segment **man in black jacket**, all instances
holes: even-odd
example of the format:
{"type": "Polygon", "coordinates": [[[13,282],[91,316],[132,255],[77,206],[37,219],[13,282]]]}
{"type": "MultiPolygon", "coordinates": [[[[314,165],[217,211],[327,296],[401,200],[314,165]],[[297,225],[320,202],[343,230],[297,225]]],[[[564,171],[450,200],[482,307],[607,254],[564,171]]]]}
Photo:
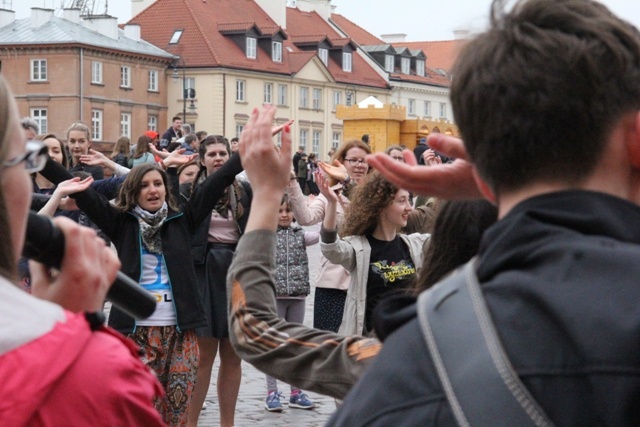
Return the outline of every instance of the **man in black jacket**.
{"type": "MultiPolygon", "coordinates": [[[[476,272],[497,333],[518,376],[552,422],[557,426],[640,425],[640,206],[640,32],[593,0],[522,0],[507,14],[500,7],[506,2],[495,0],[491,28],[468,43],[459,56],[451,89],[452,104],[471,164],[460,161],[438,167],[452,176],[473,169],[479,190],[498,205],[501,220],[484,234],[476,272]]],[[[381,352],[328,425],[346,426],[442,426],[457,425],[420,329],[415,304],[379,316],[377,334],[385,341],[381,352]]],[[[378,155],[369,162],[399,185],[420,194],[435,183],[420,180],[428,175],[420,166],[395,165],[378,155]]],[[[495,397],[484,390],[473,390],[481,402],[495,404],[495,397]]],[[[476,374],[471,370],[463,374],[470,378],[476,374]]],[[[495,424],[510,425],[509,419],[495,424]]]]}

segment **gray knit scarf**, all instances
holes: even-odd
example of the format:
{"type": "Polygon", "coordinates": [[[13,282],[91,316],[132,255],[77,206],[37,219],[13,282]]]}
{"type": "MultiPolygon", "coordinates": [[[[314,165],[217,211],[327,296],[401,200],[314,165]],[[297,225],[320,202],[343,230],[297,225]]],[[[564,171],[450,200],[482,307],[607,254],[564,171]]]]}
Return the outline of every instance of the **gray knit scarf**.
{"type": "Polygon", "coordinates": [[[147,251],[158,255],[162,255],[162,244],[160,230],[168,214],[168,207],[166,202],[164,202],[161,208],[153,214],[143,209],[138,205],[133,209],[132,213],[137,217],[140,227],[142,242],[147,251]]]}

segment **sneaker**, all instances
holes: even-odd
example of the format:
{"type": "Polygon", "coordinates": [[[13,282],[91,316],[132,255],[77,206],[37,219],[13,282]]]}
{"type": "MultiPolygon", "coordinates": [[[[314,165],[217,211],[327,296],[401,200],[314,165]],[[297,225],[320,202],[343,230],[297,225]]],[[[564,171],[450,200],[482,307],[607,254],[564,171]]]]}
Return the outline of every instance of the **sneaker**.
{"type": "Polygon", "coordinates": [[[274,412],[281,412],[283,411],[283,407],[280,401],[281,393],[271,392],[266,399],[265,404],[265,408],[267,411],[274,412]]]}
{"type": "Polygon", "coordinates": [[[315,404],[311,401],[309,399],[307,395],[303,393],[296,393],[298,394],[291,395],[289,403],[289,408],[311,409],[315,408],[315,404]]]}

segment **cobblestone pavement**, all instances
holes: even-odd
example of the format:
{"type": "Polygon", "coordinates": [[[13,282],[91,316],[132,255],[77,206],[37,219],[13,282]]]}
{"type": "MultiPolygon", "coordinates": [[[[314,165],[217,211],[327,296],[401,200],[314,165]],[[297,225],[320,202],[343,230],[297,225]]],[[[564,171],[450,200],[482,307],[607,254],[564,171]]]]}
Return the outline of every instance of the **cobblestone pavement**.
{"type": "MultiPolygon", "coordinates": [[[[288,399],[290,390],[288,385],[279,381],[278,388],[282,392],[284,411],[280,413],[270,413],[264,409],[266,394],[266,382],[265,375],[243,361],[242,368],[242,379],[236,411],[235,424],[240,427],[253,426],[291,426],[312,427],[323,426],[336,408],[334,399],[329,397],[306,391],[310,399],[316,403],[316,408],[311,410],[289,409],[285,403],[288,399]]],[[[206,400],[207,408],[201,412],[198,427],[204,427],[219,426],[219,416],[216,391],[216,377],[218,369],[219,359],[217,356],[209,389],[206,400]]],[[[310,275],[312,282],[316,275],[320,253],[319,244],[307,248],[310,266],[310,275]]],[[[305,324],[312,325],[313,313],[313,285],[312,293],[306,300],[305,324]]],[[[316,227],[305,227],[305,229],[316,231],[316,227]]]]}

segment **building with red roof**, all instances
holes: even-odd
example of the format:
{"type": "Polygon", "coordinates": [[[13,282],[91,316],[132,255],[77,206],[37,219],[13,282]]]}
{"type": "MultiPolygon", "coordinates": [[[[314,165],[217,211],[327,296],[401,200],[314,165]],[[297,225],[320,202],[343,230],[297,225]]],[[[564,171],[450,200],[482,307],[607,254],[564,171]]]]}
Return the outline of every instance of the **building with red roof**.
{"type": "Polygon", "coordinates": [[[175,55],[174,70],[169,70],[168,75],[175,76],[176,84],[168,84],[169,115],[186,113],[185,121],[212,134],[222,134],[231,137],[239,135],[254,107],[268,102],[277,106],[277,122],[295,119],[293,130],[298,145],[306,146],[306,152],[316,152],[323,160],[330,148],[342,142],[342,122],[335,117],[336,105],[357,102],[371,95],[387,103],[391,92],[385,74],[358,52],[358,44],[337,30],[323,16],[323,12],[287,7],[285,1],[263,0],[148,0],[137,5],[141,10],[128,23],[140,25],[142,37],[162,49],[175,55]],[[195,106],[196,110],[186,111],[186,104],[195,106]],[[195,89],[195,93],[182,89],[195,89]]]}

